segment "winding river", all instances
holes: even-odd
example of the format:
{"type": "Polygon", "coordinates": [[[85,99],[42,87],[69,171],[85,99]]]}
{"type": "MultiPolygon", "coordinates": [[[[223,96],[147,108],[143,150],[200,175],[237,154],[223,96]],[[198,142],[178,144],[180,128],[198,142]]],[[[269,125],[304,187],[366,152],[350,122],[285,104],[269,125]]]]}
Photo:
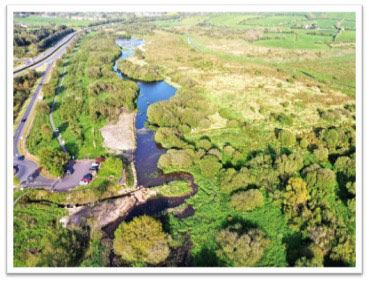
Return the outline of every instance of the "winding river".
{"type": "MultiPolygon", "coordinates": [[[[179,178],[174,174],[163,174],[156,166],[160,156],[167,151],[154,141],[154,132],[144,126],[148,121],[147,113],[148,107],[154,103],[167,100],[176,94],[176,89],[171,86],[164,81],[154,82],[146,83],[148,82],[137,81],[140,90],[137,102],[137,112],[135,125],[136,129],[136,138],[137,146],[134,156],[134,160],[137,173],[137,179],[138,185],[142,185],[146,187],[150,187],[160,185],[179,178]]],[[[125,58],[132,56],[135,52],[134,48],[143,44],[143,40],[135,38],[129,39],[116,39],[116,44],[122,48],[121,56],[117,59],[125,58]]],[[[129,79],[117,69],[117,62],[116,60],[113,70],[123,79],[129,79]]]]}

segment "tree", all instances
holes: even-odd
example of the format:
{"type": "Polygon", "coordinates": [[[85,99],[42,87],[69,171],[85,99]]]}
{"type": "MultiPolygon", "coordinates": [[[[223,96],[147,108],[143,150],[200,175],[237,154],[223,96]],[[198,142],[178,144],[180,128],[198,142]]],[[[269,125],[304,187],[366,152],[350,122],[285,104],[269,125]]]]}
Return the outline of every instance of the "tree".
{"type": "Polygon", "coordinates": [[[163,147],[168,148],[183,148],[187,146],[188,144],[183,140],[183,136],[177,129],[173,128],[162,127],[157,130],[155,134],[155,142],[161,144],[163,147]]]}
{"type": "Polygon", "coordinates": [[[303,163],[303,158],[300,154],[296,153],[291,153],[293,154],[287,155],[283,154],[277,157],[277,158],[274,164],[275,169],[278,171],[281,176],[282,179],[288,179],[288,177],[292,176],[302,168],[304,164],[303,163]]]}
{"type": "Polygon", "coordinates": [[[113,249],[116,254],[122,257],[122,259],[132,264],[139,263],[157,264],[163,261],[168,257],[170,252],[169,245],[170,237],[163,231],[162,224],[158,221],[151,217],[144,215],[145,216],[135,217],[130,223],[122,222],[114,233],[113,249]]]}
{"type": "Polygon", "coordinates": [[[255,189],[251,189],[249,190],[237,193],[233,195],[232,194],[230,205],[235,209],[239,211],[251,211],[255,209],[264,205],[264,199],[263,195],[259,190],[255,189]]]}
{"type": "Polygon", "coordinates": [[[324,139],[327,144],[329,148],[335,148],[338,142],[338,137],[339,137],[338,133],[336,129],[330,129],[324,133],[324,139]]]}
{"type": "Polygon", "coordinates": [[[207,151],[211,148],[212,144],[211,143],[207,138],[202,138],[204,139],[199,140],[198,144],[199,148],[205,149],[207,151]]]}
{"type": "Polygon", "coordinates": [[[45,123],[42,125],[41,132],[42,136],[45,140],[50,141],[52,139],[53,133],[50,127],[45,123]]]}
{"type": "Polygon", "coordinates": [[[50,113],[50,109],[49,105],[45,102],[43,101],[41,101],[37,103],[37,111],[41,112],[44,116],[45,115],[50,113]]]}
{"type": "Polygon", "coordinates": [[[171,149],[166,152],[166,154],[161,155],[158,162],[158,167],[161,169],[173,168],[182,169],[190,168],[193,164],[193,159],[190,154],[189,154],[184,150],[179,150],[171,149]]]}
{"type": "Polygon", "coordinates": [[[313,243],[309,245],[309,246],[304,252],[304,256],[300,258],[295,262],[295,266],[300,267],[323,267],[324,265],[324,255],[322,249],[318,246],[313,243]]]}
{"type": "Polygon", "coordinates": [[[286,204],[294,209],[298,209],[300,205],[302,205],[306,203],[306,201],[310,199],[310,195],[309,195],[306,183],[303,179],[299,178],[292,178],[288,180],[288,185],[286,186],[286,190],[284,194],[284,199],[285,197],[286,204]]]}
{"type": "Polygon", "coordinates": [[[315,149],[313,153],[314,153],[314,155],[319,162],[327,162],[328,160],[328,156],[329,152],[327,148],[321,148],[319,149],[315,149]]]}
{"type": "Polygon", "coordinates": [[[242,233],[238,229],[240,228],[236,226],[236,232],[230,228],[220,231],[216,237],[216,241],[219,245],[219,249],[217,252],[217,256],[221,259],[228,261],[230,265],[238,267],[246,267],[255,266],[259,260],[260,260],[264,253],[265,248],[269,245],[269,241],[266,236],[265,232],[260,229],[254,228],[242,233]]]}
{"type": "Polygon", "coordinates": [[[206,155],[199,161],[199,165],[201,172],[201,174],[206,177],[216,177],[222,167],[222,165],[219,161],[217,157],[213,155],[206,155]]]}
{"type": "Polygon", "coordinates": [[[70,158],[69,154],[64,152],[59,148],[42,147],[38,152],[38,155],[40,160],[40,164],[47,170],[52,174],[56,176],[62,176],[64,173],[63,166],[67,163],[70,158]]]}
{"type": "Polygon", "coordinates": [[[36,265],[36,266],[61,267],[73,266],[77,266],[82,258],[85,249],[89,239],[87,232],[83,230],[73,230],[65,229],[58,224],[57,224],[55,229],[51,230],[48,230],[48,234],[41,239],[40,246],[42,252],[36,265]]]}
{"type": "Polygon", "coordinates": [[[291,147],[295,145],[296,139],[294,135],[294,134],[287,130],[282,129],[279,133],[278,138],[282,145],[287,147],[291,147]]]}

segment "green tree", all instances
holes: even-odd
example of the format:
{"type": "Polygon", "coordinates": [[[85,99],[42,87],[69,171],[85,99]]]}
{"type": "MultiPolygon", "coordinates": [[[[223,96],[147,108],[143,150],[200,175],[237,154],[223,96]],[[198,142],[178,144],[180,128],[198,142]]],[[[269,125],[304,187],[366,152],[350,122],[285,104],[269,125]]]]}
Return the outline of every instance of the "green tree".
{"type": "Polygon", "coordinates": [[[304,256],[300,258],[295,262],[295,266],[300,267],[323,267],[324,265],[324,255],[322,249],[318,246],[313,243],[309,245],[309,246],[304,252],[304,256]]]}
{"type": "Polygon", "coordinates": [[[296,210],[300,207],[299,206],[304,204],[310,199],[310,195],[309,195],[306,182],[303,179],[299,178],[292,178],[288,180],[288,185],[286,186],[286,190],[284,194],[285,201],[286,205],[290,207],[295,210],[296,210]]]}
{"type": "Polygon", "coordinates": [[[62,176],[64,173],[63,166],[67,163],[70,158],[69,154],[64,152],[59,148],[43,147],[38,151],[38,155],[40,160],[40,164],[47,170],[52,174],[56,176],[62,176]]]}
{"type": "Polygon", "coordinates": [[[216,177],[222,167],[222,165],[219,161],[217,157],[213,155],[206,155],[199,161],[199,165],[201,172],[201,174],[206,177],[216,177]]]}
{"type": "Polygon", "coordinates": [[[238,231],[232,231],[233,228],[230,228],[220,231],[216,237],[216,241],[219,245],[219,249],[217,252],[217,256],[221,259],[229,262],[230,265],[238,267],[245,267],[256,266],[259,260],[260,260],[264,253],[265,248],[269,245],[269,241],[266,236],[265,232],[260,229],[254,228],[242,233],[238,231]]]}
{"type": "Polygon", "coordinates": [[[45,140],[50,141],[52,139],[53,133],[50,127],[45,123],[42,125],[41,132],[42,136],[45,140]]]}
{"type": "Polygon", "coordinates": [[[255,209],[255,208],[262,207],[264,204],[264,199],[263,195],[259,190],[255,189],[251,189],[249,190],[237,193],[233,195],[232,194],[230,205],[235,209],[239,211],[251,211],[255,209]]]}
{"type": "Polygon", "coordinates": [[[165,260],[168,256],[170,252],[169,245],[170,237],[163,231],[162,224],[153,218],[148,216],[141,216],[139,217],[135,217],[131,222],[127,223],[125,222],[121,223],[114,233],[114,238],[113,247],[114,251],[117,255],[121,256],[123,260],[133,264],[142,263],[157,264],[165,260]]]}
{"type": "Polygon", "coordinates": [[[338,137],[339,137],[338,133],[336,129],[330,129],[326,131],[324,135],[324,139],[327,144],[329,148],[335,148],[338,142],[338,137]]]}
{"type": "Polygon", "coordinates": [[[199,148],[205,149],[207,151],[211,148],[212,144],[211,143],[207,138],[202,138],[204,139],[200,139],[198,143],[199,148]]]}
{"type": "Polygon", "coordinates": [[[282,145],[287,147],[291,147],[295,145],[296,139],[294,134],[287,130],[282,129],[279,133],[278,138],[282,145]]]}

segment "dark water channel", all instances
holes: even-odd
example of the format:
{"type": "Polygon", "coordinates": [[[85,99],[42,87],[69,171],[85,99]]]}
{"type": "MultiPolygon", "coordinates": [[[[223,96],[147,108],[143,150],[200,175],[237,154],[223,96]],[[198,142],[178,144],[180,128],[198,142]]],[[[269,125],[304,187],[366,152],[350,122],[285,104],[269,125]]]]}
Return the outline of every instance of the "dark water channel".
{"type": "MultiPolygon", "coordinates": [[[[137,147],[135,153],[135,164],[137,175],[138,185],[142,185],[148,187],[160,185],[176,178],[173,176],[164,175],[157,167],[157,163],[160,156],[166,152],[160,145],[155,143],[154,138],[154,132],[147,128],[145,124],[148,120],[147,113],[148,107],[154,103],[167,100],[176,94],[176,89],[171,86],[164,81],[154,82],[149,83],[145,82],[137,81],[140,90],[137,102],[137,106],[138,110],[136,118],[136,137],[137,147]]],[[[116,43],[122,48],[122,52],[120,58],[126,58],[134,54],[135,52],[134,48],[143,44],[143,40],[134,38],[129,39],[116,39],[116,43]]],[[[122,79],[128,79],[126,76],[117,70],[117,63],[114,64],[114,69],[122,79]]]]}

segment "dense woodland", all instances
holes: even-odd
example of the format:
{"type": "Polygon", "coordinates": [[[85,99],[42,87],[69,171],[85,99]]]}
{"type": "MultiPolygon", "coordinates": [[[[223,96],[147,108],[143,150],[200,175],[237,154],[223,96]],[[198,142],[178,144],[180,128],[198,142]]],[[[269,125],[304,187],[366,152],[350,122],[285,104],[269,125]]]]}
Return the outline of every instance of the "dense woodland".
{"type": "Polygon", "coordinates": [[[16,120],[24,104],[31,95],[32,94],[32,90],[38,78],[38,75],[36,71],[32,70],[27,73],[27,74],[13,78],[13,119],[16,120]]]}
{"type": "Polygon", "coordinates": [[[33,57],[51,46],[60,40],[65,36],[75,30],[64,25],[52,26],[48,27],[36,28],[35,29],[23,27],[19,25],[15,24],[14,27],[14,37],[13,42],[14,52],[14,56],[19,58],[26,57],[33,57]]]}

